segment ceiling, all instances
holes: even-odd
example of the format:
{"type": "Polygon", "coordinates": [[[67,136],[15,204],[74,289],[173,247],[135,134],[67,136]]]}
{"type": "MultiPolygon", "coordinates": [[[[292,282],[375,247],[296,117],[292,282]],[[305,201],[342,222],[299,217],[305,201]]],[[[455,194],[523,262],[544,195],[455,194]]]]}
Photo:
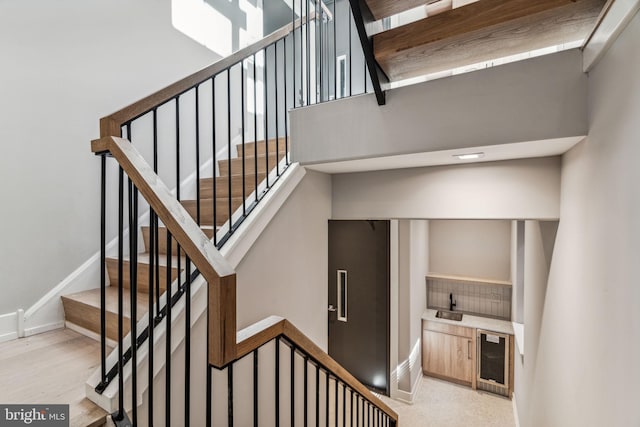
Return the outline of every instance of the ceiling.
{"type": "Polygon", "coordinates": [[[562,155],[583,140],[585,135],[565,138],[523,142],[459,149],[430,152],[422,152],[382,157],[350,160],[318,164],[305,164],[304,166],[309,169],[331,174],[335,174],[370,171],[448,165],[456,165],[474,163],[499,161],[517,159],[555,156],[562,155]],[[471,160],[460,160],[454,155],[484,152],[483,158],[471,160]]]}

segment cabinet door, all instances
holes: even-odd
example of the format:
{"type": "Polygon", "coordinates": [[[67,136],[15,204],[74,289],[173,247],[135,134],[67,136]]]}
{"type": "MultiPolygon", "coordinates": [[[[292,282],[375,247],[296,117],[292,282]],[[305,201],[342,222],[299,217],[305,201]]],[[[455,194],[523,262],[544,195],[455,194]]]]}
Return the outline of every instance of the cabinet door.
{"type": "Polygon", "coordinates": [[[423,369],[426,373],[449,378],[455,379],[462,382],[471,383],[473,378],[473,355],[472,340],[469,338],[425,330],[423,332],[423,369]]]}

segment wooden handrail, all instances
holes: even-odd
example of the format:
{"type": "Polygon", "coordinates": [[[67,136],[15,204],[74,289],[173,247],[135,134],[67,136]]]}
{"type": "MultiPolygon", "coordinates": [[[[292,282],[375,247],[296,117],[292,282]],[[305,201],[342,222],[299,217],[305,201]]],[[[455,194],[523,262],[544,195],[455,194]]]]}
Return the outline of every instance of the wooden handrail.
{"type": "Polygon", "coordinates": [[[393,420],[397,427],[398,415],[386,404],[358,380],[348,371],[326,353],[291,323],[287,320],[278,316],[271,316],[238,332],[236,357],[239,359],[279,336],[283,337],[307,354],[348,386],[372,403],[393,420]]]}
{"type": "MultiPolygon", "coordinates": [[[[238,51],[150,95],[120,110],[100,119],[100,137],[112,136],[121,137],[121,126],[126,123],[145,114],[175,97],[210,79],[214,76],[276,42],[290,33],[293,28],[297,28],[307,19],[306,16],[295,21],[295,25],[290,23],[275,31],[261,40],[238,51]]],[[[310,12],[309,21],[316,20],[316,12],[310,12]]]]}

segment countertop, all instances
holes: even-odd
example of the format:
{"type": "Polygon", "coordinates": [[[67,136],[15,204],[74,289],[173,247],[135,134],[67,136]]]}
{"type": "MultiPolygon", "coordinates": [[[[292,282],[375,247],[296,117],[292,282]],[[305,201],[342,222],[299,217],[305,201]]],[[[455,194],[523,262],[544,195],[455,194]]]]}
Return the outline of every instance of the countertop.
{"type": "Polygon", "coordinates": [[[436,318],[437,309],[427,309],[423,312],[422,319],[425,320],[439,322],[459,326],[482,329],[490,331],[509,334],[513,335],[514,333],[513,326],[511,321],[495,319],[467,314],[465,312],[461,321],[445,320],[447,319],[436,318]]]}

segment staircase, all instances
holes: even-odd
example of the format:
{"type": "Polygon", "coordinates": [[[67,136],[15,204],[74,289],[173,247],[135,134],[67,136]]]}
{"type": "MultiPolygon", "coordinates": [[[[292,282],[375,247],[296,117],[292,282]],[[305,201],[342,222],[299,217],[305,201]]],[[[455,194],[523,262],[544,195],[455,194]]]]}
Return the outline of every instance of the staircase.
{"type": "MultiPolygon", "coordinates": [[[[283,166],[276,164],[286,157],[286,149],[288,142],[281,138],[277,140],[250,142],[244,143],[244,157],[242,144],[236,144],[236,158],[218,160],[219,176],[200,179],[200,228],[212,240],[215,231],[228,222],[230,212],[229,203],[231,199],[231,214],[241,208],[244,203],[248,207],[255,199],[254,190],[264,184],[267,174],[283,166]],[[214,217],[213,186],[215,181],[216,199],[214,217]]],[[[101,332],[101,322],[100,318],[101,302],[100,288],[62,296],[66,325],[91,337],[99,337],[101,332]]],[[[171,274],[167,265],[167,228],[159,225],[157,239],[158,249],[157,270],[160,295],[164,295],[169,274],[171,284],[185,271],[186,260],[183,250],[178,260],[178,244],[173,237],[171,245],[171,274]]],[[[138,321],[147,316],[149,305],[150,257],[150,226],[141,226],[140,230],[143,239],[145,251],[137,254],[137,290],[138,294],[136,316],[138,321]]],[[[117,341],[118,303],[118,285],[106,287],[106,328],[107,338],[113,342],[117,341]]],[[[106,269],[110,284],[118,284],[118,257],[106,257],[106,269]]],[[[130,259],[126,256],[122,264],[125,295],[129,294],[130,284],[130,259]]],[[[181,203],[194,220],[198,218],[197,200],[181,200],[181,203]]],[[[124,297],[124,335],[129,333],[131,313],[130,301],[124,297]]]]}

